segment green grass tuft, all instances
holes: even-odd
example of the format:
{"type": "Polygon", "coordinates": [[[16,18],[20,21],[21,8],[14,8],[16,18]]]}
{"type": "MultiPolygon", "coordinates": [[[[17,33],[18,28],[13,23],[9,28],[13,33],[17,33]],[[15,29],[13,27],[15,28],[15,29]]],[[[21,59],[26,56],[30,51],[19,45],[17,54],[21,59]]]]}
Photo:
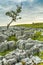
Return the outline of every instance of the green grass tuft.
{"type": "Polygon", "coordinates": [[[1,57],[2,56],[4,56],[13,50],[6,50],[8,51],[0,52],[1,57]]]}
{"type": "Polygon", "coordinates": [[[16,41],[17,41],[17,40],[16,36],[12,35],[13,36],[9,36],[7,40],[9,41],[13,41],[11,40],[16,41]]]}

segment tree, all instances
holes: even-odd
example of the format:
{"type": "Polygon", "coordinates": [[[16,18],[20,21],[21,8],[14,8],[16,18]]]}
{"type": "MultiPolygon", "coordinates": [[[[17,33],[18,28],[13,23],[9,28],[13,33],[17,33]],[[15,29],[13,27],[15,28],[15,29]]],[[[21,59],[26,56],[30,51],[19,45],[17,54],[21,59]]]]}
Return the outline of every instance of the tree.
{"type": "Polygon", "coordinates": [[[22,5],[19,6],[18,4],[17,7],[16,11],[12,11],[14,10],[6,12],[6,15],[12,18],[11,22],[7,25],[7,29],[8,29],[10,25],[13,21],[17,22],[15,21],[22,18],[18,15],[21,13],[22,9],[22,5]]]}

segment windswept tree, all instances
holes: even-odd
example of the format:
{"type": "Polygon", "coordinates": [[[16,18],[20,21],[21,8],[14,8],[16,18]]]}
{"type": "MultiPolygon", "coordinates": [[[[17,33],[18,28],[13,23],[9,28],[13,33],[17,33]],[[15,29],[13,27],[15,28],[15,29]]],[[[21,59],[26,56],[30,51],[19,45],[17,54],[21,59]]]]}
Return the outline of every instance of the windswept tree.
{"type": "Polygon", "coordinates": [[[12,11],[14,10],[6,12],[6,15],[12,18],[11,22],[7,25],[7,29],[8,29],[10,25],[13,21],[17,22],[15,21],[22,18],[18,15],[21,13],[22,9],[22,5],[17,5],[16,11],[12,11]]]}

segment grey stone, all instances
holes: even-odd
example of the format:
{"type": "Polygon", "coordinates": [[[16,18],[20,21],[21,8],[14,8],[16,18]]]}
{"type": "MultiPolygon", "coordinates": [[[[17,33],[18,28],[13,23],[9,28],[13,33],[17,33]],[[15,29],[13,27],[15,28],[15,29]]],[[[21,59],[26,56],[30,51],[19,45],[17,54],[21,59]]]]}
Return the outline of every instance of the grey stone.
{"type": "Polygon", "coordinates": [[[6,50],[7,50],[7,43],[6,45],[3,41],[1,45],[0,43],[0,52],[2,52],[6,50]]]}
{"type": "Polygon", "coordinates": [[[0,59],[0,65],[2,65],[2,61],[0,59]]]}
{"type": "Polygon", "coordinates": [[[8,49],[10,49],[14,48],[15,42],[16,41],[8,41],[7,43],[8,49]]]}
{"type": "Polygon", "coordinates": [[[22,65],[22,63],[20,62],[18,63],[14,64],[16,65],[22,65]]]}
{"type": "Polygon", "coordinates": [[[16,62],[17,64],[17,60],[14,58],[7,60],[7,64],[11,65],[15,65],[16,62]]]}

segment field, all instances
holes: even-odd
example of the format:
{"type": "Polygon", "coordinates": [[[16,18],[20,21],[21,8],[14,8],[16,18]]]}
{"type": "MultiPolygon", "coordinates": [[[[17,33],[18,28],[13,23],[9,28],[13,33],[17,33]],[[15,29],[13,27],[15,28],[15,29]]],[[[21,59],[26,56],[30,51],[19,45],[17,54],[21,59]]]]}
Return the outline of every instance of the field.
{"type": "Polygon", "coordinates": [[[28,27],[37,28],[43,28],[43,23],[35,23],[31,24],[19,24],[15,26],[18,26],[28,27]]]}

